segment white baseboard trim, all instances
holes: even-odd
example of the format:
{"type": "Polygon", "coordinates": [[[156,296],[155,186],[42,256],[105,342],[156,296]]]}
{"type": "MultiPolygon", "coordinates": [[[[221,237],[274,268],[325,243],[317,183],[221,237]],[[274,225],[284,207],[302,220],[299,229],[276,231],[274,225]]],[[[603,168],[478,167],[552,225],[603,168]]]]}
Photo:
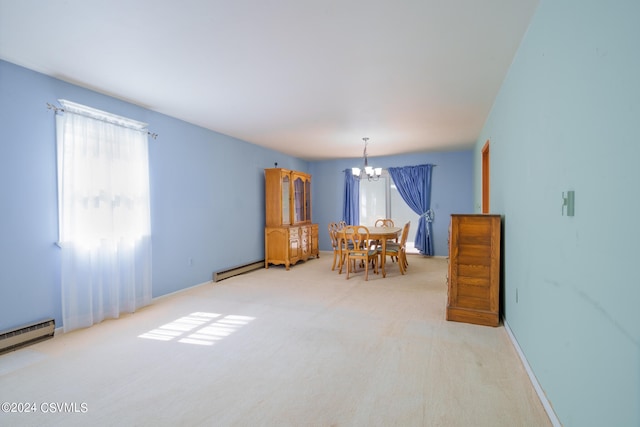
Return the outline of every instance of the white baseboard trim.
{"type": "Polygon", "coordinates": [[[192,289],[206,285],[216,285],[216,283],[211,280],[204,282],[184,288],[165,294],[155,297],[152,298],[151,303],[179,294],[192,289]]]}
{"type": "Polygon", "coordinates": [[[523,352],[506,320],[503,317],[503,323],[511,341],[519,356],[534,388],[551,422],[554,427],[562,427],[562,425],[554,411],[552,406],[534,374],[523,352]]]}

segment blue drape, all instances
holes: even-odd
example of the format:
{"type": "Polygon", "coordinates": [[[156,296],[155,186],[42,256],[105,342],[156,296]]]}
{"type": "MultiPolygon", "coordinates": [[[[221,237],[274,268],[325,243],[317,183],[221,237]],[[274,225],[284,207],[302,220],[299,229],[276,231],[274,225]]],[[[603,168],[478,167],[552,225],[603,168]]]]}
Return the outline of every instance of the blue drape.
{"type": "Polygon", "coordinates": [[[432,228],[433,212],[430,207],[431,199],[431,178],[433,165],[428,164],[424,165],[399,167],[389,167],[388,171],[394,182],[400,195],[410,208],[416,213],[420,215],[414,245],[424,255],[434,255],[433,241],[432,236],[432,228]]]}
{"type": "Polygon", "coordinates": [[[345,183],[344,190],[343,211],[342,220],[351,225],[359,225],[359,183],[353,175],[350,169],[348,169],[343,172],[345,172],[345,183]]]}

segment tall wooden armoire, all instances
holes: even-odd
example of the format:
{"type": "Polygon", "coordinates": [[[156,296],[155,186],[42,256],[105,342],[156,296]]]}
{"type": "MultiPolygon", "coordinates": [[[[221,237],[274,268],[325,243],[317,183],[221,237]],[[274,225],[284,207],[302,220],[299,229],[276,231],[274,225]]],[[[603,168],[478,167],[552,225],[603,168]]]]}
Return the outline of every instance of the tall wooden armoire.
{"type": "Polygon", "coordinates": [[[499,326],[500,278],[501,219],[499,215],[475,214],[467,215],[455,214],[451,216],[449,247],[448,296],[446,312],[447,320],[491,326],[499,326]]]}
{"type": "Polygon", "coordinates": [[[284,264],[287,270],[298,261],[305,260],[312,256],[319,257],[318,240],[318,224],[312,224],[311,209],[311,176],[305,173],[279,168],[270,168],[265,170],[265,268],[269,268],[269,264],[284,264]]]}

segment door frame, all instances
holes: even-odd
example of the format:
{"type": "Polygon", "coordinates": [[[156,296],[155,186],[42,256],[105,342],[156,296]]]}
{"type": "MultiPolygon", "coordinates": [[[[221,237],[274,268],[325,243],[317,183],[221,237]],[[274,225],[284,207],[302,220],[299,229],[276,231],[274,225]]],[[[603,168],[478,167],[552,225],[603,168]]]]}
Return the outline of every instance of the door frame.
{"type": "Polygon", "coordinates": [[[482,185],[481,194],[482,202],[481,211],[484,215],[490,213],[490,142],[488,139],[482,149],[482,163],[481,161],[482,170],[481,174],[482,180],[482,185]]]}

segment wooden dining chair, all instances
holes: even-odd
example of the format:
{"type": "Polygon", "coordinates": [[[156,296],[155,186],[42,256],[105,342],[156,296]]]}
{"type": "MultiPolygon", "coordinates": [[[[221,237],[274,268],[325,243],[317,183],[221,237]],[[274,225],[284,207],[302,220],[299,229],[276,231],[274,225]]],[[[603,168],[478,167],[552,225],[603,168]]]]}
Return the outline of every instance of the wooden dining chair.
{"type": "MultiPolygon", "coordinates": [[[[394,221],[393,220],[389,218],[384,218],[386,219],[379,219],[374,223],[375,227],[395,227],[394,221]]],[[[398,243],[398,239],[396,236],[396,238],[392,240],[388,240],[387,243],[392,242],[398,243]]],[[[392,261],[396,261],[397,260],[395,257],[391,257],[392,261]]],[[[381,242],[375,242],[377,246],[379,246],[381,242]]]]}
{"type": "MultiPolygon", "coordinates": [[[[387,241],[386,250],[386,256],[394,258],[395,257],[399,266],[400,272],[404,275],[407,269],[408,265],[406,254],[406,244],[410,227],[410,221],[404,225],[401,235],[400,242],[397,243],[393,242],[387,241]]],[[[381,257],[382,248],[378,247],[377,251],[378,251],[381,257]]]]}
{"type": "Polygon", "coordinates": [[[405,225],[403,229],[403,234],[405,234],[404,238],[405,240],[403,247],[403,254],[404,268],[406,272],[406,270],[408,266],[408,260],[406,254],[406,244],[408,239],[408,235],[410,228],[411,223],[409,220],[405,225]]]}
{"type": "Polygon", "coordinates": [[[336,231],[336,240],[338,247],[338,274],[342,274],[342,268],[345,264],[347,259],[347,254],[349,250],[353,248],[353,242],[347,240],[345,234],[345,230],[349,227],[344,221],[338,222],[338,228],[336,231]]]}
{"type": "Polygon", "coordinates": [[[338,224],[335,222],[330,222],[328,225],[328,231],[333,252],[333,261],[331,270],[333,271],[335,268],[337,260],[339,256],[338,235],[338,224]]]}
{"type": "Polygon", "coordinates": [[[374,223],[375,227],[394,227],[394,221],[391,219],[379,219],[374,223]]]}
{"type": "Polygon", "coordinates": [[[346,277],[348,280],[352,269],[356,270],[357,260],[364,266],[365,272],[365,280],[368,281],[369,264],[373,263],[374,271],[377,275],[378,269],[378,263],[379,255],[376,248],[370,248],[369,231],[366,226],[359,225],[357,226],[347,226],[344,231],[344,237],[348,245],[346,261],[347,267],[347,273],[346,277]]]}

